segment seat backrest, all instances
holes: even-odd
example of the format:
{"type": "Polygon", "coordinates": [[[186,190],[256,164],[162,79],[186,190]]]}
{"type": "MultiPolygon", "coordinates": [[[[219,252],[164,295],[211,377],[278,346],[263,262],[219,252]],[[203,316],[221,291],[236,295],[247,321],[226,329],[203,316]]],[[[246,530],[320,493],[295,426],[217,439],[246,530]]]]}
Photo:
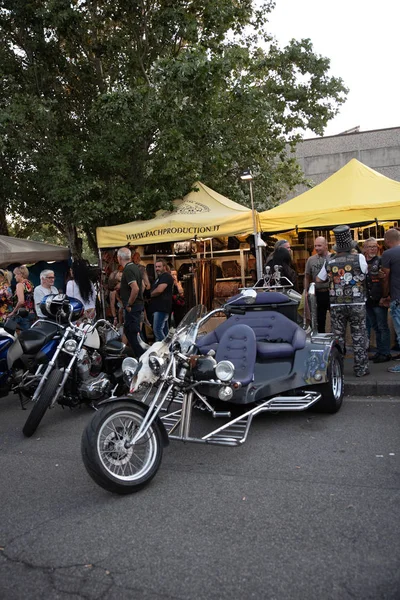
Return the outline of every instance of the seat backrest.
{"type": "Polygon", "coordinates": [[[214,331],[199,339],[197,343],[202,352],[206,352],[209,348],[216,348],[222,337],[228,329],[235,325],[248,325],[254,332],[257,341],[274,341],[281,340],[291,344],[295,340],[294,347],[303,347],[302,343],[305,342],[305,333],[300,326],[284,315],[276,311],[249,311],[242,315],[232,315],[217,327],[214,331]]]}
{"type": "Polygon", "coordinates": [[[229,360],[234,364],[235,368],[234,381],[239,382],[243,385],[247,385],[254,380],[254,369],[257,351],[256,338],[253,330],[248,325],[242,324],[238,324],[226,329],[219,342],[215,358],[218,362],[222,360],[229,360]]]}

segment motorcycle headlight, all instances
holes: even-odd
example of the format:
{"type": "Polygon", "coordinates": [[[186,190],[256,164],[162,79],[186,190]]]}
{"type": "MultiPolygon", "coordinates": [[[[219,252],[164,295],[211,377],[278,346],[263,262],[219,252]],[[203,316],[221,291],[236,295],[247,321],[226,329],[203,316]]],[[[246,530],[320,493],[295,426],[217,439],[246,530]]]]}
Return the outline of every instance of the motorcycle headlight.
{"type": "Polygon", "coordinates": [[[121,367],[122,371],[124,372],[129,370],[135,372],[138,365],[138,360],[132,357],[126,357],[123,361],[121,367]]]}
{"type": "Polygon", "coordinates": [[[123,361],[121,367],[123,374],[123,378],[125,383],[129,386],[132,379],[137,373],[139,366],[139,362],[135,358],[131,357],[126,357],[123,361]]]}
{"type": "Polygon", "coordinates": [[[229,381],[233,378],[235,369],[234,365],[231,361],[223,360],[218,363],[215,368],[215,373],[217,378],[221,381],[229,381]]]}
{"type": "Polygon", "coordinates": [[[65,341],[64,345],[64,349],[68,352],[73,353],[75,352],[77,347],[77,343],[76,340],[72,339],[69,339],[65,341]]]}
{"type": "Polygon", "coordinates": [[[158,376],[159,375],[161,374],[165,364],[163,359],[159,357],[155,354],[153,354],[149,356],[149,364],[150,368],[154,374],[158,376]]]}
{"type": "Polygon", "coordinates": [[[227,401],[231,400],[233,396],[233,390],[232,388],[228,386],[221,387],[218,393],[218,396],[220,400],[227,401]]]}

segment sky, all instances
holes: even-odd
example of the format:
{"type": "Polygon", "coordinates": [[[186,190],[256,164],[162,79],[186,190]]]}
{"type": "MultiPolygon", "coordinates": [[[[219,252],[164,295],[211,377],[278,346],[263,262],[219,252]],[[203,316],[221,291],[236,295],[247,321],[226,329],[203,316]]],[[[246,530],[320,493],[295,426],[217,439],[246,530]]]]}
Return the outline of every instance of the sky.
{"type": "MultiPolygon", "coordinates": [[[[276,0],[276,7],[269,16],[269,32],[275,36],[281,47],[291,39],[311,38],[315,52],[331,60],[331,75],[342,78],[350,91],[337,116],[329,122],[324,135],[334,135],[357,126],[363,131],[400,126],[400,49],[399,45],[400,5],[399,0],[276,0]]],[[[315,137],[311,132],[304,137],[315,137]]]]}

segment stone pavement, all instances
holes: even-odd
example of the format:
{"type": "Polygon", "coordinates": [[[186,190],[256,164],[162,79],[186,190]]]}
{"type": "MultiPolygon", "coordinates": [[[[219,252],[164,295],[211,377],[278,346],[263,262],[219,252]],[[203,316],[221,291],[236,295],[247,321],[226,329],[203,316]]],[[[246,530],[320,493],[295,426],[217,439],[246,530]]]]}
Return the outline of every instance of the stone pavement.
{"type": "MultiPolygon", "coordinates": [[[[387,395],[400,397],[400,373],[391,373],[387,371],[388,367],[399,364],[400,366],[400,361],[392,361],[384,363],[375,364],[369,360],[369,366],[370,374],[360,378],[356,377],[353,372],[353,357],[350,352],[345,358],[344,363],[344,371],[345,395],[352,396],[378,396],[387,395]]],[[[393,354],[398,354],[398,352],[393,352],[393,354]]]]}

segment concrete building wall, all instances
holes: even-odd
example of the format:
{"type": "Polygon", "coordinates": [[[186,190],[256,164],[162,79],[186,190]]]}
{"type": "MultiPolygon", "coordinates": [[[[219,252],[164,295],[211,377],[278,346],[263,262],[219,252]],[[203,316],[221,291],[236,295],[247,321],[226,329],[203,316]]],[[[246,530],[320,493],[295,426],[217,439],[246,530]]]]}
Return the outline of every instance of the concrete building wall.
{"type": "MultiPolygon", "coordinates": [[[[400,127],[394,128],[357,132],[319,138],[307,139],[303,140],[297,147],[295,155],[305,174],[306,178],[316,185],[323,181],[354,158],[390,178],[400,181],[400,127]]],[[[309,189],[305,186],[299,186],[288,196],[288,200],[309,189]]]]}

